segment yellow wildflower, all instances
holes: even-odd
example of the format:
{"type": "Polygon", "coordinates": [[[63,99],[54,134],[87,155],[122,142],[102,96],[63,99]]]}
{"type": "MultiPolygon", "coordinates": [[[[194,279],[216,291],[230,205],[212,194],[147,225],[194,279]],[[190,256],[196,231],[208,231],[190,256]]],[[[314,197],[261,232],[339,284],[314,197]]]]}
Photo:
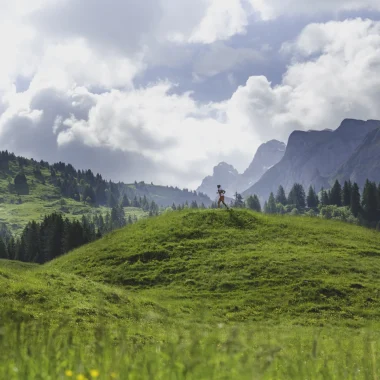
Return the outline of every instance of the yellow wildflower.
{"type": "Polygon", "coordinates": [[[83,374],[79,374],[78,376],[77,374],[76,380],[87,380],[87,379],[83,374]]]}
{"type": "Polygon", "coordinates": [[[110,374],[111,378],[116,379],[117,378],[117,374],[114,372],[113,372],[110,374]]]}
{"type": "Polygon", "coordinates": [[[94,369],[90,371],[90,374],[92,378],[97,378],[99,375],[99,371],[95,369],[94,369]]]}
{"type": "Polygon", "coordinates": [[[65,374],[67,377],[72,377],[73,375],[73,371],[69,370],[67,370],[66,369],[65,374]]]}

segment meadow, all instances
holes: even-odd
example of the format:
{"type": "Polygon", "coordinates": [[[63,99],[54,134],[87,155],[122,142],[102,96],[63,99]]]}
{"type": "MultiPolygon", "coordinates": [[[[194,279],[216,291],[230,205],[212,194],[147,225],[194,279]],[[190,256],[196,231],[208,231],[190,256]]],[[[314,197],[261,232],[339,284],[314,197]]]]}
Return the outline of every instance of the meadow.
{"type": "Polygon", "coordinates": [[[319,218],[263,215],[246,210],[183,210],[141,220],[41,266],[0,260],[0,379],[11,379],[206,379],[376,379],[380,377],[379,347],[380,234],[375,231],[336,221],[323,220],[319,218]]]}

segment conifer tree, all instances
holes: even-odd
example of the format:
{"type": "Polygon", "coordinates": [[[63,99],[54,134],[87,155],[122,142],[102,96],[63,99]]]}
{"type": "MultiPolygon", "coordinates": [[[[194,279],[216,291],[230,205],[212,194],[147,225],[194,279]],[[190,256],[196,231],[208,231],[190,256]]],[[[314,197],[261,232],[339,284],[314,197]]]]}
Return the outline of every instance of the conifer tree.
{"type": "Polygon", "coordinates": [[[21,238],[17,241],[16,248],[15,260],[20,261],[25,261],[25,241],[23,236],[21,236],[21,238]]]}
{"type": "Polygon", "coordinates": [[[309,208],[314,209],[318,207],[319,203],[318,195],[316,193],[312,186],[310,185],[307,198],[307,204],[309,208]]]}
{"type": "Polygon", "coordinates": [[[359,188],[356,182],[355,182],[352,187],[351,196],[350,208],[352,213],[355,217],[357,217],[361,209],[360,202],[361,197],[360,196],[359,188]]]}
{"type": "Polygon", "coordinates": [[[266,213],[273,214],[275,214],[277,212],[277,208],[275,198],[273,192],[271,192],[268,200],[266,209],[266,213]]]}
{"type": "Polygon", "coordinates": [[[351,181],[345,181],[342,192],[342,205],[345,206],[349,207],[351,203],[351,198],[352,186],[351,181]]]}
{"type": "Polygon", "coordinates": [[[295,183],[289,193],[288,198],[288,202],[287,200],[288,205],[293,205],[299,210],[305,209],[306,205],[305,192],[303,187],[301,184],[295,183]]]}
{"type": "Polygon", "coordinates": [[[126,194],[124,194],[122,202],[123,207],[130,207],[130,202],[126,194]]]}
{"type": "Polygon", "coordinates": [[[7,247],[2,237],[0,237],[0,259],[9,259],[9,256],[8,252],[7,247]]]}
{"type": "Polygon", "coordinates": [[[193,200],[191,203],[191,204],[190,208],[194,209],[198,209],[198,205],[196,201],[197,200],[193,200]]]}
{"type": "Polygon", "coordinates": [[[11,237],[9,241],[8,242],[7,248],[8,254],[10,260],[15,260],[16,254],[16,242],[14,238],[15,237],[11,237]]]}
{"type": "Polygon", "coordinates": [[[30,262],[34,262],[43,263],[43,258],[40,241],[40,234],[39,227],[35,221],[31,221],[26,227],[23,232],[24,237],[25,241],[25,261],[30,262]]]}
{"type": "Polygon", "coordinates": [[[235,192],[234,198],[233,207],[239,208],[243,208],[244,206],[244,201],[240,193],[235,192]]]}
{"type": "Polygon", "coordinates": [[[336,180],[331,190],[330,194],[330,198],[329,200],[331,205],[337,205],[335,206],[341,207],[342,205],[342,189],[340,184],[338,180],[336,180]]]}
{"type": "Polygon", "coordinates": [[[259,212],[261,212],[261,207],[260,202],[256,194],[254,195],[252,197],[252,195],[248,197],[246,203],[247,203],[247,207],[252,210],[259,212]]]}
{"type": "Polygon", "coordinates": [[[370,181],[367,179],[363,190],[362,201],[362,205],[361,203],[364,218],[369,222],[374,222],[377,220],[378,214],[377,191],[376,183],[370,181]]]}
{"type": "Polygon", "coordinates": [[[282,185],[280,185],[277,192],[275,201],[277,202],[275,203],[279,203],[285,206],[287,204],[287,200],[284,189],[282,185]]]}
{"type": "Polygon", "coordinates": [[[321,191],[320,202],[321,206],[325,206],[329,205],[329,201],[327,192],[325,191],[323,187],[322,187],[321,191]]]}

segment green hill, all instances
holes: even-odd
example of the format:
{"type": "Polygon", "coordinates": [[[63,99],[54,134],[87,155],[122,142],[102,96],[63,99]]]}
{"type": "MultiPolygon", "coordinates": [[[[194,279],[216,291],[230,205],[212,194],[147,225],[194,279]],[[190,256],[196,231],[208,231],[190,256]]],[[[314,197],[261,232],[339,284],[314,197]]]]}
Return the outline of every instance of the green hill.
{"type": "Polygon", "coordinates": [[[318,218],[262,215],[246,210],[184,210],[142,220],[41,266],[0,261],[0,329],[5,339],[0,340],[0,349],[6,356],[0,367],[0,378],[15,379],[65,378],[64,371],[90,379],[99,371],[101,379],[215,379],[371,379],[380,376],[379,307],[380,234],[375,231],[335,221],[327,221],[318,218]],[[22,329],[13,328],[11,321],[28,321],[22,329]]]}
{"type": "Polygon", "coordinates": [[[324,221],[317,218],[295,217],[272,217],[243,210],[223,211],[204,210],[175,212],[151,219],[141,221],[135,225],[112,233],[101,240],[83,247],[50,263],[46,267],[76,274],[94,280],[125,287],[153,297],[163,297],[190,306],[193,300],[205,300],[218,318],[231,321],[287,319],[308,324],[316,321],[358,323],[362,320],[380,318],[379,298],[380,284],[380,234],[374,231],[334,221],[324,221]]]}

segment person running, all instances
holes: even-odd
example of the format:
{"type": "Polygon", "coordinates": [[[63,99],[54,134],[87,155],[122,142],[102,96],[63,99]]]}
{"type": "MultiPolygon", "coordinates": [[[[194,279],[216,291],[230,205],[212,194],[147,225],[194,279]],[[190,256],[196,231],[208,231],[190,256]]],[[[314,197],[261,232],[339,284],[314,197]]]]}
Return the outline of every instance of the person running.
{"type": "Polygon", "coordinates": [[[221,185],[217,185],[218,190],[217,193],[218,195],[219,193],[218,208],[220,208],[220,203],[224,203],[223,204],[227,209],[229,209],[227,205],[225,204],[224,199],[224,194],[227,192],[221,188],[221,185]]]}

